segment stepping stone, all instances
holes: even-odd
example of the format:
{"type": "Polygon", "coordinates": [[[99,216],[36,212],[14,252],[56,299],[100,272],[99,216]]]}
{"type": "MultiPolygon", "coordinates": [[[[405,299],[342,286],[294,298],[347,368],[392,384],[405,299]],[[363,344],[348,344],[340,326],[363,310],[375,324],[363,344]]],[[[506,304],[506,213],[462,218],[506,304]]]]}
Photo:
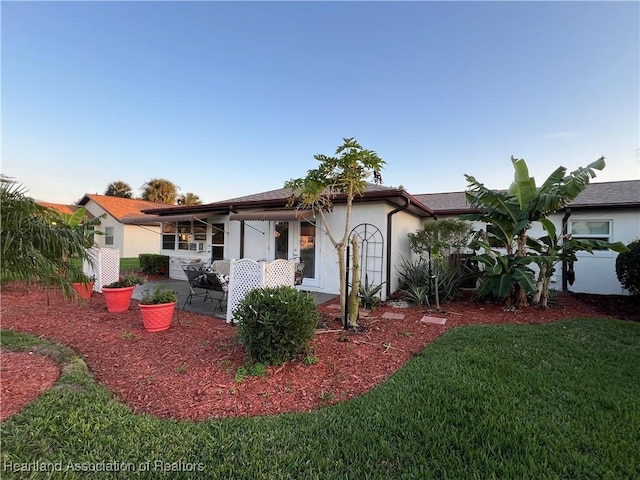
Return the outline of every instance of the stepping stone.
{"type": "Polygon", "coordinates": [[[401,313],[387,312],[386,312],[381,315],[382,318],[393,319],[404,319],[405,317],[405,315],[401,313]]]}
{"type": "Polygon", "coordinates": [[[341,309],[341,308],[340,304],[331,304],[327,306],[328,309],[332,309],[337,310],[341,309]]]}
{"type": "Polygon", "coordinates": [[[426,316],[423,316],[421,320],[422,323],[434,324],[439,325],[445,325],[446,323],[446,319],[442,318],[426,316]]]}

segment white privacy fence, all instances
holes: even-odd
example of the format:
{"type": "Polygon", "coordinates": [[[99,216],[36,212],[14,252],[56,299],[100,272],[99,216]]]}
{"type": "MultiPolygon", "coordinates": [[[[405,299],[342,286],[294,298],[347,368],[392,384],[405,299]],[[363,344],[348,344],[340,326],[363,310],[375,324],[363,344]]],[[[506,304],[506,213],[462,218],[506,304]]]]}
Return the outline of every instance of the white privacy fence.
{"type": "Polygon", "coordinates": [[[233,324],[233,313],[249,291],[256,288],[261,288],[283,286],[294,286],[295,266],[294,262],[286,260],[276,260],[272,262],[260,262],[249,259],[243,259],[239,260],[232,260],[230,264],[230,275],[228,295],[226,321],[233,324]]]}
{"type": "Polygon", "coordinates": [[[119,277],[120,258],[118,249],[106,248],[94,248],[88,250],[89,256],[92,260],[93,265],[85,260],[83,263],[83,273],[88,276],[95,276],[95,281],[93,290],[97,292],[102,292],[102,286],[118,281],[119,277]]]}

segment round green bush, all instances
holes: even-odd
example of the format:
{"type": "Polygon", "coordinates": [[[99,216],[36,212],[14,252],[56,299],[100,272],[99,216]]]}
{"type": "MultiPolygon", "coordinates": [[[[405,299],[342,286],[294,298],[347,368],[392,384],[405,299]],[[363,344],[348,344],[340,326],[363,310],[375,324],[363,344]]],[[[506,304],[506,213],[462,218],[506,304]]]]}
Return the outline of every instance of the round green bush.
{"type": "Polygon", "coordinates": [[[240,338],[246,349],[251,361],[270,365],[282,363],[292,359],[305,351],[314,336],[319,317],[314,301],[310,295],[288,286],[282,286],[273,288],[255,289],[249,292],[234,311],[234,317],[239,323],[240,338]]]}
{"type": "Polygon", "coordinates": [[[628,251],[620,253],[616,259],[616,271],[617,277],[623,287],[629,290],[632,295],[640,295],[640,238],[627,245],[628,251]]]}

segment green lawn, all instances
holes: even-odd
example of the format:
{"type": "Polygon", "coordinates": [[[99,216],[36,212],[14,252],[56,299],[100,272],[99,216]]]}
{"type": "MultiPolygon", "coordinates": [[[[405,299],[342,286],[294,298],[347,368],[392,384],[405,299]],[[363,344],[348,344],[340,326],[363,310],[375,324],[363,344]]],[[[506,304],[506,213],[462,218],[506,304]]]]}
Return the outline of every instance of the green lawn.
{"type": "MultiPolygon", "coordinates": [[[[502,325],[467,327],[452,330],[433,343],[384,384],[358,399],[310,413],[255,418],[211,420],[197,423],[158,420],[148,415],[135,415],[91,379],[82,360],[65,349],[56,358],[67,367],[58,384],[20,414],[2,423],[2,478],[89,478],[86,469],[136,469],[136,476],[126,472],[92,474],[91,478],[335,479],[441,478],[446,479],[640,479],[640,323],[600,320],[575,320],[547,325],[502,325]],[[19,464],[62,472],[16,473],[19,464]]],[[[11,349],[29,348],[44,341],[3,331],[1,347],[11,349]]],[[[39,348],[52,352],[59,348],[51,345],[39,348]]]]}
{"type": "MultiPolygon", "coordinates": [[[[140,266],[139,257],[131,257],[129,258],[121,258],[119,267],[121,272],[125,272],[127,273],[133,271],[139,271],[140,266]]],[[[81,266],[81,261],[77,258],[73,258],[69,261],[77,266],[81,266]]]]}
{"type": "Polygon", "coordinates": [[[128,273],[135,272],[139,271],[140,267],[139,257],[133,257],[129,258],[120,258],[120,272],[128,273]]]}

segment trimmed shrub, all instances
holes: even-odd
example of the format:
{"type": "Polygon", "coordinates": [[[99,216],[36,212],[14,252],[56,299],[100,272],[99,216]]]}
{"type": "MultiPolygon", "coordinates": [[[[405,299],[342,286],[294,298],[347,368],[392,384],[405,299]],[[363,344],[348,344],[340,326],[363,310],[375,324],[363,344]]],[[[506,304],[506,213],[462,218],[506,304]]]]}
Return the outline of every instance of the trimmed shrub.
{"type": "Polygon", "coordinates": [[[629,290],[632,295],[640,295],[640,238],[627,245],[629,250],[618,255],[616,259],[616,271],[617,277],[623,287],[629,290]]]}
{"type": "Polygon", "coordinates": [[[289,286],[281,286],[273,288],[255,289],[249,292],[234,312],[234,317],[239,323],[240,338],[246,349],[251,361],[270,365],[282,363],[294,358],[306,350],[314,336],[319,316],[312,297],[289,286]]]}
{"type": "Polygon", "coordinates": [[[138,254],[139,262],[141,271],[146,274],[157,275],[167,275],[169,271],[169,256],[156,254],[138,254]]]}

